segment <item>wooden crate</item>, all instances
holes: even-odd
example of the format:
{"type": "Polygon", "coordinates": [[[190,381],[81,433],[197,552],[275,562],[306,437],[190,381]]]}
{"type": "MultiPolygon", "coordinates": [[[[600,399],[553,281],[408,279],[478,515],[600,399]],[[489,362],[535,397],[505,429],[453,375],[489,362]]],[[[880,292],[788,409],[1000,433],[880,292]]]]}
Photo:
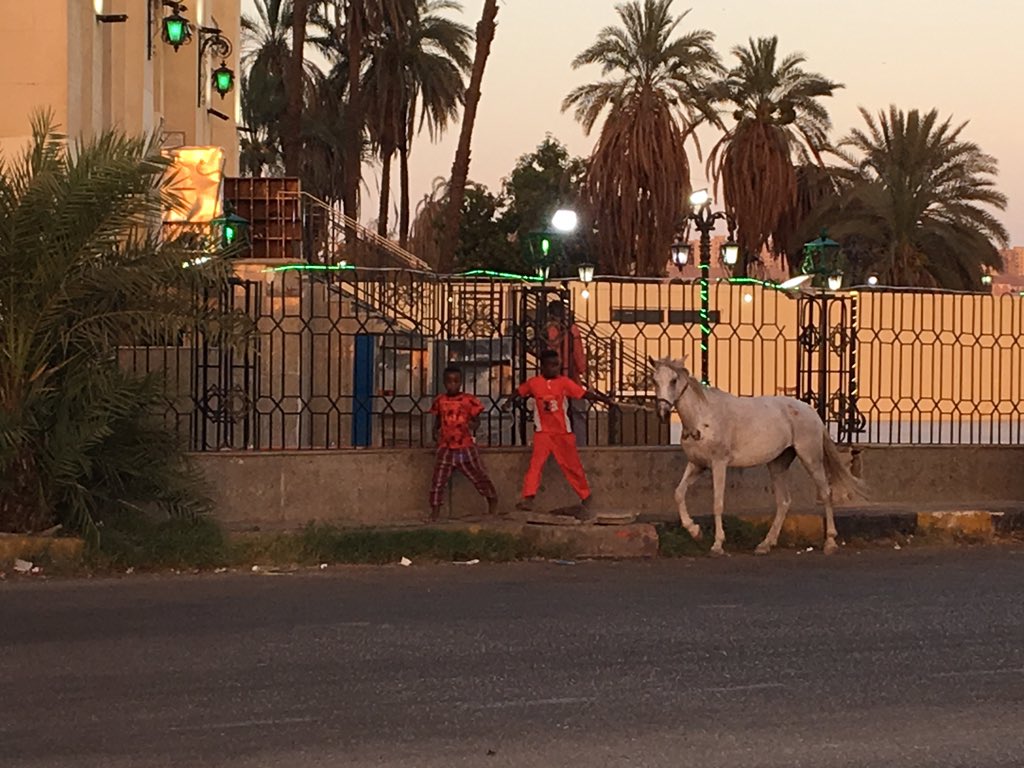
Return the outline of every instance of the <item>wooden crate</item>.
{"type": "Polygon", "coordinates": [[[294,260],[302,258],[302,218],[299,194],[302,189],[298,178],[239,178],[225,177],[223,199],[231,203],[236,214],[248,220],[250,248],[244,256],[260,259],[283,260],[294,260]]]}

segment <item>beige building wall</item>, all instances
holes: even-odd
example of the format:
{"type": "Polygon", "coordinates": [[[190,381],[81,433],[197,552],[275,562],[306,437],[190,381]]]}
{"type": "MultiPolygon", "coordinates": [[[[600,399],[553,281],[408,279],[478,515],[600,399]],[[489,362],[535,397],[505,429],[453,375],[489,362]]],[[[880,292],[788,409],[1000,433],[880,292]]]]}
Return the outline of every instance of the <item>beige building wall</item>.
{"type": "MultiPolygon", "coordinates": [[[[132,134],[156,135],[167,147],[216,145],[224,149],[226,174],[238,172],[237,89],[222,100],[209,86],[210,71],[221,63],[209,54],[200,62],[200,33],[195,29],[191,43],[175,51],[160,39],[160,18],[168,12],[159,0],[0,0],[0,18],[4,18],[5,46],[0,46],[0,86],[7,100],[0,116],[0,150],[9,156],[20,151],[30,137],[32,114],[38,110],[51,110],[56,124],[71,137],[88,137],[113,126],[132,134]],[[128,15],[125,23],[97,23],[97,13],[128,15]],[[210,107],[228,116],[226,121],[208,113],[210,107]]],[[[193,0],[184,14],[197,28],[219,26],[234,48],[226,64],[239,73],[240,0],[193,0]]]]}

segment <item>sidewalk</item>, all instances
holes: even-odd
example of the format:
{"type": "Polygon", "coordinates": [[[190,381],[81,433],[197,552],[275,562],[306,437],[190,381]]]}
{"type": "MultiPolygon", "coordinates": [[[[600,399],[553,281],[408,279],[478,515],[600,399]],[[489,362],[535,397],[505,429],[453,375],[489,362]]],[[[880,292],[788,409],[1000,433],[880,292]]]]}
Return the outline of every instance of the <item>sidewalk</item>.
{"type": "MultiPolygon", "coordinates": [[[[934,540],[988,542],[998,537],[1024,531],[1024,501],[1004,500],[951,505],[886,503],[852,505],[836,508],[836,527],[841,541],[880,541],[904,542],[913,537],[928,537],[934,540]]],[[[430,526],[444,529],[491,530],[524,536],[539,544],[560,546],[571,551],[575,557],[649,558],[658,556],[658,525],[678,523],[666,515],[642,517],[630,525],[581,525],[571,526],[537,525],[513,518],[475,518],[443,520],[430,526]]],[[[824,516],[820,507],[816,509],[793,509],[787,516],[780,540],[782,546],[820,546],[823,539],[824,516]]],[[[767,506],[763,513],[726,515],[726,519],[766,530],[773,518],[773,513],[767,506]]],[[[713,527],[711,515],[697,515],[693,518],[701,525],[707,540],[713,527]]]]}

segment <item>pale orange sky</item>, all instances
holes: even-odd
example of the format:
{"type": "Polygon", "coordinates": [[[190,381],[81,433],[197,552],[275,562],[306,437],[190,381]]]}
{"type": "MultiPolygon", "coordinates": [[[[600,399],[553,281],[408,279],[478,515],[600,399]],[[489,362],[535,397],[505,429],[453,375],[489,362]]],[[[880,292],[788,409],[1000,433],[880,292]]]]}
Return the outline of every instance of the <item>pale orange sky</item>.
{"type": "MultiPolygon", "coordinates": [[[[801,51],[808,57],[808,68],[847,85],[829,104],[837,137],[860,125],[859,106],[875,111],[894,103],[903,108],[939,109],[942,115],[971,121],[964,135],[1000,160],[999,186],[1011,202],[1002,218],[1014,244],[1024,245],[1024,115],[1018,80],[1024,73],[1024,3],[1008,0],[979,0],[969,3],[946,0],[861,0],[851,3],[828,0],[720,0],[700,3],[676,0],[676,11],[692,8],[682,28],[708,28],[717,35],[717,46],[728,64],[728,49],[752,36],[779,35],[782,52],[801,51]]],[[[613,0],[501,0],[499,25],[488,66],[473,144],[471,178],[495,189],[520,155],[533,149],[548,131],[566,143],[575,154],[588,155],[596,137],[586,137],[570,115],[560,113],[561,99],[576,85],[599,78],[598,67],[572,71],[570,60],[594,40],[600,28],[616,22],[613,0]]],[[[424,135],[410,158],[413,203],[429,190],[435,177],[448,175],[458,134],[457,127],[434,146],[424,135]]],[[[377,170],[367,172],[364,219],[376,216],[377,170]]],[[[465,0],[464,22],[474,27],[484,0],[465,0]]],[[[691,152],[695,186],[703,181],[699,165],[691,152]]]]}

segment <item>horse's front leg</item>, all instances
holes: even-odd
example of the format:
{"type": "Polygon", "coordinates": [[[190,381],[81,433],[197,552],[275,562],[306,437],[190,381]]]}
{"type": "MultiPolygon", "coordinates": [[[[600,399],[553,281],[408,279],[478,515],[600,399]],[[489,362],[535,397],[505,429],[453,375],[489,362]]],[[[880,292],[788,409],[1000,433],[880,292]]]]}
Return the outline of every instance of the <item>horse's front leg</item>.
{"type": "Polygon", "coordinates": [[[686,502],[686,497],[689,489],[694,484],[704,468],[692,462],[688,462],[681,480],[675,491],[675,497],[682,527],[689,532],[693,539],[701,540],[701,530],[688,513],[686,502]]]}
{"type": "Polygon", "coordinates": [[[715,539],[711,551],[711,555],[720,555],[724,554],[723,546],[725,538],[723,523],[725,487],[726,483],[727,461],[717,461],[712,464],[713,490],[713,507],[715,522],[715,539]]]}

